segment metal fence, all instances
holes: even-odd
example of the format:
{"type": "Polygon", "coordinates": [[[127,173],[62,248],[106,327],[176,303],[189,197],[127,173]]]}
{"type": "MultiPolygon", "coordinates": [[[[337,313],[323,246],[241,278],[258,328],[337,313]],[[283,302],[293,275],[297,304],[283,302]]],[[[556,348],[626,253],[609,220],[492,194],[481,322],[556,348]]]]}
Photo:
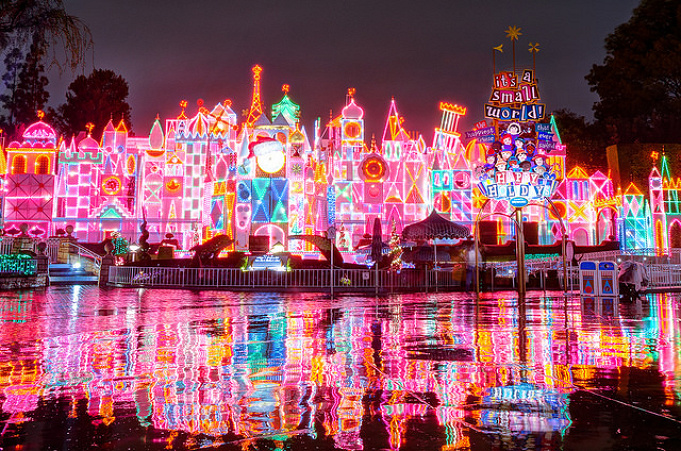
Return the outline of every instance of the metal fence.
{"type": "MultiPolygon", "coordinates": [[[[62,238],[56,237],[50,237],[45,240],[46,246],[45,253],[48,257],[49,263],[68,263],[72,265],[77,263],[83,270],[94,274],[99,275],[103,257],[73,241],[67,241],[62,238]]],[[[0,239],[0,255],[9,255],[13,253],[14,247],[15,237],[9,236],[2,236],[0,239]]],[[[34,239],[31,247],[23,249],[37,253],[37,245],[40,240],[34,239]]]]}
{"type": "Polygon", "coordinates": [[[649,278],[649,287],[664,287],[681,286],[681,265],[676,264],[674,265],[657,265],[653,264],[646,267],[649,278]]]}
{"type": "Polygon", "coordinates": [[[581,261],[611,261],[617,264],[627,261],[635,261],[644,265],[646,269],[649,280],[648,286],[652,288],[669,287],[677,287],[681,286],[681,249],[675,248],[671,248],[664,252],[654,249],[634,249],[593,253],[583,255],[581,261]]]}
{"type": "Polygon", "coordinates": [[[440,290],[460,288],[462,282],[459,274],[453,271],[412,270],[408,269],[399,272],[382,270],[381,271],[356,269],[297,269],[285,271],[261,270],[248,271],[234,268],[173,268],[113,266],[109,268],[108,284],[128,286],[244,289],[260,290],[264,289],[277,290],[298,289],[312,291],[330,291],[333,285],[334,292],[376,292],[440,290]]]}

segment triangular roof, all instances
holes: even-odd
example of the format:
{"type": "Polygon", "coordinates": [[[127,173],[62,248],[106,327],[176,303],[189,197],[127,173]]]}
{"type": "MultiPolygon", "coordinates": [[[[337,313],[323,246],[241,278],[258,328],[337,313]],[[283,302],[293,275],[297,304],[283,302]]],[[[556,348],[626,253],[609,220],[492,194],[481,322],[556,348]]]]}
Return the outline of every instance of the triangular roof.
{"type": "Polygon", "coordinates": [[[253,125],[254,127],[263,126],[267,126],[272,125],[272,124],[269,119],[265,114],[261,114],[254,123],[253,125]]]}
{"type": "Polygon", "coordinates": [[[114,132],[116,131],[111,118],[110,118],[105,127],[104,130],[105,134],[107,132],[114,132]]]}
{"type": "MultiPolygon", "coordinates": [[[[279,114],[273,119],[272,124],[273,125],[283,126],[290,127],[291,125],[284,116],[283,114],[279,114]]],[[[258,123],[260,120],[256,121],[256,126],[258,123]]]]}
{"type": "Polygon", "coordinates": [[[649,175],[649,179],[656,178],[661,178],[660,172],[656,166],[653,166],[649,175]]]}
{"type": "Polygon", "coordinates": [[[630,196],[639,196],[643,195],[639,188],[632,181],[626,189],[624,193],[625,196],[629,195],[630,196]]]}
{"type": "Polygon", "coordinates": [[[670,180],[671,176],[668,163],[667,160],[666,154],[663,152],[661,160],[661,176],[663,177],[663,181],[670,180]]]}
{"type": "Polygon", "coordinates": [[[403,131],[401,124],[401,119],[397,111],[394,97],[391,101],[389,110],[384,129],[384,132],[382,137],[382,141],[391,141],[398,140],[400,136],[406,135],[408,140],[408,134],[401,135],[403,131]]]}
{"type": "Polygon", "coordinates": [[[452,169],[463,170],[470,170],[470,167],[467,160],[464,155],[464,153],[459,153],[455,155],[453,166],[452,164],[452,169]]]}
{"type": "Polygon", "coordinates": [[[571,179],[588,179],[589,177],[587,173],[580,167],[576,166],[567,174],[566,178],[571,179]]]}
{"type": "Polygon", "coordinates": [[[400,194],[395,183],[388,183],[388,187],[387,192],[385,198],[385,202],[388,203],[401,203],[403,202],[401,198],[400,194]]]}

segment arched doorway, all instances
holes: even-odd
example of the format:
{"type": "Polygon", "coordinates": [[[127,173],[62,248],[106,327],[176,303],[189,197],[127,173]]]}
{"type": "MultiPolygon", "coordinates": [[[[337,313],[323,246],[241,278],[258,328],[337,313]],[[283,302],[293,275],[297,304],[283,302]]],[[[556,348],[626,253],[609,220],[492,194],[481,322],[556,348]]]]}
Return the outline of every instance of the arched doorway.
{"type": "Polygon", "coordinates": [[[279,227],[273,224],[268,224],[262,226],[255,231],[252,235],[259,236],[268,236],[269,240],[269,249],[272,249],[275,244],[279,243],[286,247],[287,244],[285,232],[279,227]]]}
{"type": "Polygon", "coordinates": [[[575,230],[573,234],[573,239],[575,243],[575,245],[580,246],[585,246],[589,245],[589,237],[588,233],[585,229],[581,228],[576,230],[575,230]]]}
{"type": "Polygon", "coordinates": [[[675,249],[681,249],[681,224],[678,220],[674,220],[669,228],[669,247],[675,249]]]}

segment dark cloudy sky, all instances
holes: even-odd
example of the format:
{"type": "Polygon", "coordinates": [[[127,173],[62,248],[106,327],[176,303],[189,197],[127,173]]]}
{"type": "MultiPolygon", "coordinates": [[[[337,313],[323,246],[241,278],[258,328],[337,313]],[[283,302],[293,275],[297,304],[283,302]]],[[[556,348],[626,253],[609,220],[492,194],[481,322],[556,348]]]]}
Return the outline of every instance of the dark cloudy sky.
{"type": "MultiPolygon", "coordinates": [[[[395,98],[407,129],[421,131],[428,142],[432,139],[432,128],[439,124],[438,101],[442,100],[468,107],[468,113],[460,128],[463,132],[482,117],[482,106],[490,95],[492,75],[492,48],[503,43],[504,54],[497,54],[497,70],[512,67],[512,46],[504,31],[510,26],[520,27],[522,34],[516,44],[516,65],[532,67],[529,43],[539,42],[536,64],[540,93],[549,111],[565,107],[589,118],[595,98],[584,79],[593,64],[603,63],[605,38],[618,25],[628,20],[640,0],[396,0],[391,2],[376,0],[280,0],[177,1],[173,0],[64,0],[69,13],[81,18],[91,28],[95,47],[88,57],[87,73],[94,67],[114,70],[129,82],[134,132],[147,133],[157,113],[164,119],[177,116],[181,99],[189,101],[188,114],[196,111],[196,99],[204,99],[207,108],[227,98],[232,99],[236,113],[249,107],[252,84],[251,67],[257,63],[264,67],[262,97],[267,106],[281,99],[281,84],[290,84],[290,97],[302,106],[302,123],[309,128],[317,116],[327,118],[331,109],[336,115],[344,105],[347,87],[356,87],[356,102],[365,108],[368,132],[381,137],[391,97],[395,98]]],[[[52,105],[63,102],[66,88],[75,75],[51,76],[52,105]]]]}

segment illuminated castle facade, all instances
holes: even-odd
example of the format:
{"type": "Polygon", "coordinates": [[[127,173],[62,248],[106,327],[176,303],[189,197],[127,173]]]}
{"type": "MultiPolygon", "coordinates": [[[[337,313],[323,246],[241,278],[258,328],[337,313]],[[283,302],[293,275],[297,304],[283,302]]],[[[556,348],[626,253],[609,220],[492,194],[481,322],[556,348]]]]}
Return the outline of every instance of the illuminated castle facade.
{"type": "MultiPolygon", "coordinates": [[[[565,173],[565,148],[552,117],[544,118],[537,96],[529,96],[517,113],[531,116],[523,121],[514,117],[514,109],[503,105],[503,88],[495,101],[485,105],[487,117],[463,136],[457,127],[467,108],[441,102],[442,119],[429,147],[423,136],[406,131],[394,98],[390,103],[381,142],[366,134],[363,111],[351,89],[341,113],[324,125],[317,119],[311,133],[300,124],[301,109],[290,97],[285,84],[282,99],[267,110],[260,99],[260,66],[253,67],[253,99],[247,115],[242,122],[227,100],[210,110],[200,104],[192,118],[185,115],[186,102],[177,118],[153,122],[148,136],[131,137],[123,124],[108,123],[99,142],[89,135],[66,142],[42,119],[28,127],[20,140],[12,141],[3,149],[0,169],[4,177],[3,226],[6,231],[26,223],[33,235],[46,237],[71,224],[78,239],[97,243],[114,231],[135,241],[142,221],[146,219],[152,242],[159,242],[172,232],[185,250],[220,233],[233,237],[235,250],[247,250],[251,235],[268,236],[272,246],[278,242],[293,251],[307,251],[303,241],[288,239],[293,235],[323,235],[332,225],[337,229],[336,245],[351,253],[372,230],[375,218],[381,218],[384,236],[400,232],[405,225],[425,218],[433,208],[449,219],[474,227],[477,219],[491,234],[492,245],[515,236],[508,199],[487,197],[476,180],[501,169],[501,179],[521,170],[509,167],[533,154],[542,156],[554,184],[551,209],[540,203],[530,203],[523,208],[523,220],[535,233],[537,244],[550,244],[562,237],[563,231],[579,245],[597,244],[612,235],[621,240],[623,248],[677,248],[681,225],[678,200],[681,181],[672,178],[663,155],[661,169],[652,169],[648,198],[633,185],[617,194],[610,178],[601,172],[589,174],[577,167],[565,173]],[[512,156],[501,159],[507,147],[494,148],[494,142],[509,134],[515,141],[512,156]]],[[[533,75],[523,73],[516,89],[520,92],[536,92],[533,75]]]]}

